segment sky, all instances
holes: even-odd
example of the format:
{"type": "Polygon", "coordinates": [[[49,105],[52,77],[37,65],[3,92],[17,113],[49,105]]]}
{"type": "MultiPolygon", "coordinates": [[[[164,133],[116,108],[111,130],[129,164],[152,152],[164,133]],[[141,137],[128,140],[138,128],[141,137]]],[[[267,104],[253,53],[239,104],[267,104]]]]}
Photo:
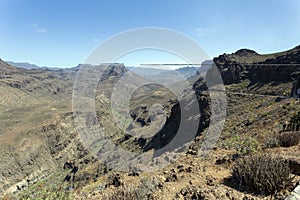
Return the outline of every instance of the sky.
{"type": "MultiPolygon", "coordinates": [[[[18,62],[29,62],[40,66],[59,67],[73,67],[84,62],[90,53],[102,42],[116,34],[131,29],[147,27],[156,27],[172,29],[188,36],[198,43],[207,53],[212,58],[224,53],[232,53],[242,48],[248,48],[264,54],[286,50],[294,47],[300,44],[300,0],[253,0],[249,1],[229,0],[117,0],[0,0],[0,59],[18,62]]],[[[171,54],[154,50],[148,50],[139,52],[133,52],[117,60],[129,66],[135,66],[141,63],[182,63],[181,59],[171,54]]]]}

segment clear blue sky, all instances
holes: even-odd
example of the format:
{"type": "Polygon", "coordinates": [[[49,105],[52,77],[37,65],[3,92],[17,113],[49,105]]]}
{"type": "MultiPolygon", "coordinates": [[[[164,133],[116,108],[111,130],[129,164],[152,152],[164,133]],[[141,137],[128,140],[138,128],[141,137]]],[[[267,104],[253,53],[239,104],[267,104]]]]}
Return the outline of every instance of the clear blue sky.
{"type": "MultiPolygon", "coordinates": [[[[300,0],[253,0],[249,1],[233,0],[130,0],[7,0],[0,0],[0,59],[20,62],[25,61],[43,66],[62,67],[71,67],[83,62],[92,50],[102,41],[115,34],[129,29],[145,27],[160,27],[173,29],[189,36],[199,43],[208,53],[212,57],[225,53],[231,53],[241,48],[249,48],[261,53],[267,53],[285,50],[300,44],[300,0]]],[[[145,56],[131,56],[126,64],[131,65],[148,62],[145,56]]],[[[171,58],[165,62],[177,62],[171,58]]],[[[158,55],[157,62],[161,61],[158,55]]]]}

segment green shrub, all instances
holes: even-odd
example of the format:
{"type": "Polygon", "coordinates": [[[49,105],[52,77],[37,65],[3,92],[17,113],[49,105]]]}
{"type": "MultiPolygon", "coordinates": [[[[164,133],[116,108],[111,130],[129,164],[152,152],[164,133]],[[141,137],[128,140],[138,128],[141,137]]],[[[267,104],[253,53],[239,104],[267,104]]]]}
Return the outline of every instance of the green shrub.
{"type": "Polygon", "coordinates": [[[251,155],[238,159],[233,168],[232,175],[233,178],[238,181],[240,185],[244,186],[249,187],[259,193],[262,194],[268,195],[287,188],[292,185],[293,176],[291,179],[290,174],[291,172],[289,167],[288,162],[283,159],[278,157],[274,158],[269,155],[251,155]]]}
{"type": "Polygon", "coordinates": [[[272,137],[267,138],[265,142],[264,143],[263,148],[270,148],[279,147],[281,145],[280,142],[277,137],[274,136],[272,137]]]}
{"type": "Polygon", "coordinates": [[[280,133],[277,137],[279,141],[281,146],[284,147],[288,147],[298,145],[300,138],[300,132],[282,132],[284,133],[280,133]]]}
{"type": "Polygon", "coordinates": [[[246,154],[258,152],[261,150],[261,146],[259,142],[255,139],[249,136],[244,136],[234,135],[225,141],[225,143],[223,143],[223,147],[226,149],[233,149],[237,151],[237,153],[244,154],[246,154]]]}

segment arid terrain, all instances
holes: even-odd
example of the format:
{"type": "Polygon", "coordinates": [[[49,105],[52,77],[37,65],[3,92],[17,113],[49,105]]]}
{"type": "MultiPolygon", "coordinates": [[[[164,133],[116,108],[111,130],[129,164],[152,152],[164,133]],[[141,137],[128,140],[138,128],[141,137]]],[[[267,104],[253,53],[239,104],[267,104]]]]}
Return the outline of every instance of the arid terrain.
{"type": "MultiPolygon", "coordinates": [[[[193,75],[187,79],[192,87],[184,88],[183,101],[189,103],[191,93],[195,94],[201,115],[194,115],[190,118],[181,120],[181,112],[188,110],[188,104],[180,105],[180,98],[167,88],[159,84],[148,84],[138,88],[130,99],[129,112],[132,119],[127,134],[117,126],[115,116],[122,122],[122,115],[111,107],[114,87],[125,74],[130,74],[130,78],[139,81],[145,81],[143,77],[128,70],[124,64],[110,64],[106,70],[102,64],[96,67],[103,75],[95,87],[95,116],[87,117],[84,112],[74,111],[74,96],[80,93],[73,87],[81,67],[92,70],[93,66],[79,65],[73,68],[52,70],[41,68],[25,69],[19,68],[0,60],[0,196],[4,199],[209,199],[286,199],[296,187],[300,179],[300,148],[299,144],[300,134],[300,102],[297,90],[300,86],[300,45],[290,50],[278,53],[263,55],[244,48],[232,54],[224,54],[214,58],[214,64],[206,73],[193,75]],[[158,150],[169,144],[176,135],[180,123],[193,124],[192,120],[197,119],[197,133],[181,156],[163,168],[150,172],[135,170],[124,172],[114,169],[97,158],[97,153],[101,140],[87,146],[79,134],[76,119],[85,116],[86,127],[103,126],[113,144],[130,152],[145,153],[158,150]],[[294,177],[290,184],[284,183],[282,187],[269,192],[259,190],[264,184],[252,188],[237,179],[234,174],[236,167],[245,158],[259,155],[280,160],[278,167],[288,171],[288,177],[294,177]],[[217,143],[207,155],[201,156],[201,149],[210,125],[212,112],[217,112],[211,103],[213,92],[222,94],[226,102],[226,115],[224,127],[217,143]],[[225,86],[225,90],[210,91],[205,78],[212,76],[218,68],[225,86]],[[154,104],[162,105],[163,113],[151,118],[151,112],[154,104]],[[162,124],[162,129],[156,130],[162,124]]],[[[173,85],[169,87],[180,88],[181,82],[174,83],[171,75],[166,75],[168,81],[173,85]]],[[[123,85],[128,91],[137,85],[123,85]]],[[[182,75],[191,74],[190,70],[182,75]]],[[[116,104],[122,104],[121,98],[116,104]]],[[[296,193],[292,198],[297,199],[296,193]]]]}

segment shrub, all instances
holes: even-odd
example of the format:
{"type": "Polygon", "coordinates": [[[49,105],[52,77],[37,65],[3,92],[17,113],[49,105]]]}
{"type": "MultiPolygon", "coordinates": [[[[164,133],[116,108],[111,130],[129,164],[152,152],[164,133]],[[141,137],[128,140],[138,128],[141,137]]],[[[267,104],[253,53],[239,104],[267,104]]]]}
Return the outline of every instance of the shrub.
{"type": "Polygon", "coordinates": [[[268,137],[264,143],[263,148],[270,148],[279,147],[281,145],[280,142],[277,137],[269,137],[269,139],[268,137]]]}
{"type": "Polygon", "coordinates": [[[108,178],[108,184],[106,185],[112,185],[116,187],[122,186],[123,184],[121,179],[121,175],[117,173],[115,173],[111,174],[108,178]]]}
{"type": "Polygon", "coordinates": [[[248,187],[258,192],[258,193],[267,195],[269,194],[273,194],[277,191],[285,189],[291,186],[293,178],[290,177],[290,172],[291,172],[289,167],[288,162],[281,158],[277,157],[275,158],[265,154],[266,155],[252,155],[241,158],[237,161],[233,168],[232,175],[233,178],[238,181],[240,185],[248,187]]]}
{"type": "Polygon", "coordinates": [[[259,142],[255,139],[249,136],[243,136],[235,135],[227,139],[223,145],[226,149],[233,149],[237,151],[237,153],[244,154],[246,154],[258,152],[261,150],[261,146],[259,142]]]}
{"type": "Polygon", "coordinates": [[[127,186],[123,185],[110,192],[106,192],[102,195],[102,199],[109,200],[116,200],[123,199],[130,200],[149,199],[153,199],[152,195],[155,190],[159,188],[160,182],[158,179],[154,178],[144,178],[138,186],[127,186]]]}
{"type": "Polygon", "coordinates": [[[105,194],[101,197],[104,197],[101,199],[112,200],[118,200],[122,199],[131,200],[135,200],[139,199],[139,194],[138,190],[134,189],[134,187],[126,187],[122,186],[111,192],[109,192],[105,194]]]}
{"type": "Polygon", "coordinates": [[[284,133],[280,133],[277,138],[278,138],[279,141],[281,146],[284,147],[288,147],[298,145],[300,138],[300,132],[282,132],[284,133]]]}
{"type": "Polygon", "coordinates": [[[284,125],[283,130],[286,131],[299,131],[300,129],[300,112],[298,112],[298,113],[292,116],[287,124],[284,125]]]}

